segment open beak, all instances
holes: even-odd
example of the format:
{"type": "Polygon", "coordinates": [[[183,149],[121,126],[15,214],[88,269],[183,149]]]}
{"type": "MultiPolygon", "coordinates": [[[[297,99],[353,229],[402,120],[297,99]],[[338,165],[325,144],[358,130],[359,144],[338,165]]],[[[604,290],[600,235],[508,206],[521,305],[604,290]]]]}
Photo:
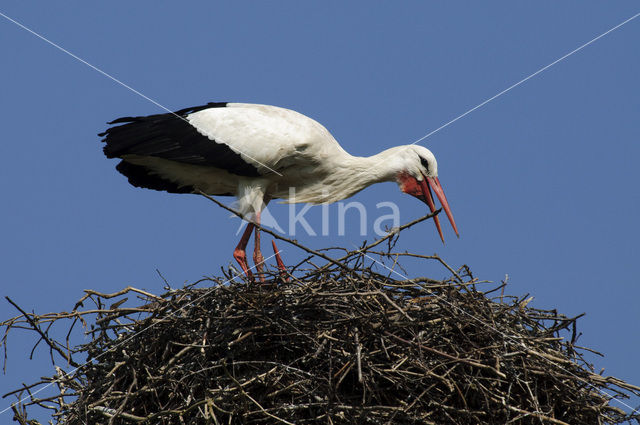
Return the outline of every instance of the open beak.
{"type": "MultiPolygon", "coordinates": [[[[438,178],[436,177],[431,177],[423,176],[424,178],[419,183],[423,193],[424,200],[429,207],[432,214],[436,210],[433,197],[431,191],[433,189],[443,208],[457,236],[459,237],[459,233],[448,202],[438,178]]],[[[444,243],[444,238],[438,216],[434,216],[434,221],[442,242],[444,243]]]]}

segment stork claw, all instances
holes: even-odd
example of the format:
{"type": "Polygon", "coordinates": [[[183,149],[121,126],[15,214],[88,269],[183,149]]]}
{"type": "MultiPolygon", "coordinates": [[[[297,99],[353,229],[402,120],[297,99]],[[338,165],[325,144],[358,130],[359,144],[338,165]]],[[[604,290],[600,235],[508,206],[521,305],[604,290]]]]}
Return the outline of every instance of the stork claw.
{"type": "Polygon", "coordinates": [[[280,271],[280,275],[283,280],[288,283],[290,281],[287,270],[281,258],[280,253],[275,243],[275,240],[272,240],[272,245],[277,264],[280,271]]]}

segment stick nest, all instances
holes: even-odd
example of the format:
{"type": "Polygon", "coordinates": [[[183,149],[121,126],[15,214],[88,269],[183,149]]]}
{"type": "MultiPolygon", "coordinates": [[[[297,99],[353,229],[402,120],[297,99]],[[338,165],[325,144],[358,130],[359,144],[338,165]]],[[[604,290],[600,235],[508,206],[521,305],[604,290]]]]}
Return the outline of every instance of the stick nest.
{"type": "Polygon", "coordinates": [[[56,365],[56,374],[8,394],[23,400],[13,405],[14,419],[22,424],[36,424],[26,416],[37,405],[51,410],[53,423],[76,424],[475,424],[613,424],[639,419],[613,405],[617,399],[640,394],[640,389],[615,378],[595,374],[576,343],[576,318],[569,318],[556,312],[529,307],[527,298],[503,296],[504,285],[480,284],[465,267],[455,271],[436,256],[420,258],[442,265],[450,277],[443,279],[417,278],[409,280],[392,278],[386,269],[369,260],[374,257],[397,269],[397,258],[413,254],[376,253],[362,248],[322,267],[311,266],[312,257],[292,272],[290,283],[274,273],[264,285],[245,281],[236,275],[207,279],[181,289],[169,289],[159,297],[131,287],[112,295],[89,290],[70,312],[39,315],[25,312],[12,302],[22,314],[2,323],[6,328],[3,343],[12,328],[26,328],[37,332],[40,343],[45,342],[56,365]],[[81,322],[90,341],[82,345],[69,344],[70,331],[59,342],[50,337],[52,326],[64,322],[65,330],[81,322]],[[35,388],[50,382],[55,394],[45,397],[33,393],[35,388]]]}

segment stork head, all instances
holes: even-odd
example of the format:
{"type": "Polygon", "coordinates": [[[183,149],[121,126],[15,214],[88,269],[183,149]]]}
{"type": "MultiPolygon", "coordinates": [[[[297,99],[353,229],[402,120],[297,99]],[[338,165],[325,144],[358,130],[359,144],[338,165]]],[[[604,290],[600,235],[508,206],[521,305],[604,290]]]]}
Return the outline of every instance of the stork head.
{"type": "MultiPolygon", "coordinates": [[[[453,229],[459,238],[459,233],[456,225],[448,202],[438,178],[437,163],[436,159],[432,152],[422,146],[414,145],[405,146],[400,155],[402,159],[401,170],[397,173],[396,178],[401,191],[411,195],[419,199],[427,204],[431,212],[436,211],[432,189],[436,195],[450,222],[453,229]]],[[[435,216],[433,219],[441,239],[444,244],[444,239],[438,216],[435,216]]]]}

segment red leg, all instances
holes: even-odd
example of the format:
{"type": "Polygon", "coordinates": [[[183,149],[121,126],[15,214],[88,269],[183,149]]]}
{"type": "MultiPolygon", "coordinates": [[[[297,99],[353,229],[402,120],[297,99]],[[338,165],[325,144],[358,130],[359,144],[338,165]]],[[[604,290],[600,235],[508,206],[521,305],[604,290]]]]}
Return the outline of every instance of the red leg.
{"type": "Polygon", "coordinates": [[[278,267],[280,271],[280,276],[286,281],[284,282],[289,282],[289,278],[287,276],[287,270],[281,258],[280,253],[275,243],[275,240],[272,240],[272,245],[277,263],[278,267]]]}
{"type": "MultiPolygon", "coordinates": [[[[261,282],[264,283],[265,279],[263,274],[264,272],[264,258],[261,252],[260,245],[260,229],[256,227],[255,229],[254,240],[255,243],[253,257],[254,263],[261,282]]],[[[260,226],[260,213],[256,213],[256,223],[260,226]]]]}
{"type": "Polygon", "coordinates": [[[233,253],[233,255],[236,260],[240,265],[247,277],[252,278],[253,276],[249,268],[247,260],[246,255],[245,249],[247,245],[252,232],[255,227],[253,223],[248,223],[246,228],[240,240],[233,253]]]}

